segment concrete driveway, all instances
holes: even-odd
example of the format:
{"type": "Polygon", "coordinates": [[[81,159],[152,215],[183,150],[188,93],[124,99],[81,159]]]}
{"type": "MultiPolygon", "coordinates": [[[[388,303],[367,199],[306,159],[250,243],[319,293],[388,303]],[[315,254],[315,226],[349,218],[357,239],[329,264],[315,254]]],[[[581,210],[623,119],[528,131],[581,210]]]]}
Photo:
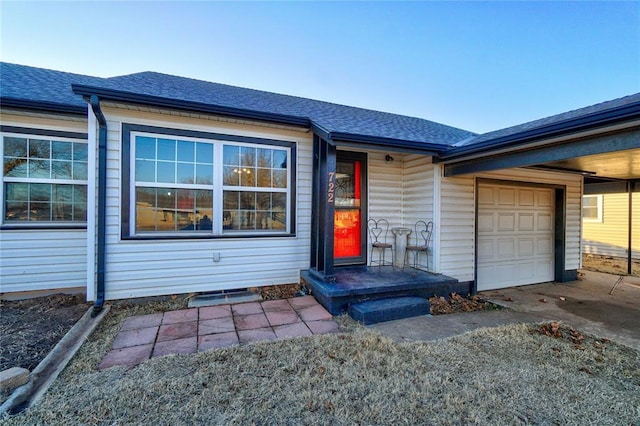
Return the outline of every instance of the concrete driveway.
{"type": "Polygon", "coordinates": [[[640,350],[640,277],[626,277],[615,289],[613,294],[609,294],[619,276],[588,271],[584,271],[582,280],[566,283],[547,283],[482,292],[480,294],[489,300],[518,312],[534,315],[543,320],[561,321],[583,332],[614,340],[640,350]]]}
{"type": "Polygon", "coordinates": [[[509,308],[509,310],[487,311],[431,316],[423,316],[376,324],[370,327],[398,341],[419,340],[434,340],[448,337],[479,328],[518,323],[550,321],[560,321],[585,333],[607,338],[634,348],[640,351],[640,278],[628,277],[616,287],[612,296],[609,293],[619,276],[586,271],[582,280],[566,283],[548,283],[481,292],[483,297],[497,304],[509,308]]]}

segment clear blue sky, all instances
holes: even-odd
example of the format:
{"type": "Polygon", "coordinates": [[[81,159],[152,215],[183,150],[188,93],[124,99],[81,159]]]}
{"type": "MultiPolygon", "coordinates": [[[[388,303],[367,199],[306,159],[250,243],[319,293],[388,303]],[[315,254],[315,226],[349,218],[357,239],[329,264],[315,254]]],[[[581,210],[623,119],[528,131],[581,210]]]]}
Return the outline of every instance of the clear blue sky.
{"type": "Polygon", "coordinates": [[[1,25],[0,57],[3,61],[99,76],[111,76],[149,70],[421,117],[473,131],[486,132],[640,91],[640,2],[228,2],[0,2],[1,25]]]}

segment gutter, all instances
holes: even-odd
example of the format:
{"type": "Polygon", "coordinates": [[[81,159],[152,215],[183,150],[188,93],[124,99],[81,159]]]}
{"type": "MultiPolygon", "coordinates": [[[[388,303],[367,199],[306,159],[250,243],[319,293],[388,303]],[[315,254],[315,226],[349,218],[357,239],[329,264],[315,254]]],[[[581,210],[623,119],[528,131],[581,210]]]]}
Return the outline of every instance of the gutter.
{"type": "Polygon", "coordinates": [[[106,156],[107,152],[107,122],[100,106],[100,98],[95,95],[91,95],[89,101],[99,125],[98,144],[98,193],[97,220],[97,283],[96,300],[93,308],[92,317],[96,316],[102,311],[105,298],[105,259],[106,225],[106,180],[107,160],[106,156]]]}
{"type": "Polygon", "coordinates": [[[5,108],[12,108],[24,110],[28,110],[40,113],[44,111],[86,117],[86,106],[77,106],[44,101],[33,101],[21,99],[2,97],[0,100],[0,107],[5,108]]]}
{"type": "Polygon", "coordinates": [[[310,128],[310,120],[307,118],[283,114],[263,112],[245,109],[213,105],[199,102],[187,101],[133,93],[83,85],[73,84],[72,89],[74,93],[84,96],[98,96],[104,100],[118,101],[128,103],[136,103],[150,106],[167,108],[202,113],[207,113],[232,117],[242,119],[264,121],[277,124],[291,125],[301,127],[310,128]]]}

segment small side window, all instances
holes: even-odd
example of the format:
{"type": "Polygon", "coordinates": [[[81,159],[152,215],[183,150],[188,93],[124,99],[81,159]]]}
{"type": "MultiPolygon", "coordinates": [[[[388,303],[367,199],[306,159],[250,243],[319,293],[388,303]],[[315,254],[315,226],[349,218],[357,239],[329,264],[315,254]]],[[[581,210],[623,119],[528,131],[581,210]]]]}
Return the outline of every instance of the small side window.
{"type": "Polygon", "coordinates": [[[596,222],[603,223],[603,194],[597,195],[584,195],[582,205],[582,216],[584,221],[589,222],[596,222]]]}

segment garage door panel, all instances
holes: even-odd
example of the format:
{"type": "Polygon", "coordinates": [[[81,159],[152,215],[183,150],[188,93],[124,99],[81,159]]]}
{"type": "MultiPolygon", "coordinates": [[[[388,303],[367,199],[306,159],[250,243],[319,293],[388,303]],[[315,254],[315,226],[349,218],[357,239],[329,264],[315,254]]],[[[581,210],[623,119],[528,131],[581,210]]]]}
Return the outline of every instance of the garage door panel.
{"type": "Polygon", "coordinates": [[[499,212],[498,215],[498,226],[497,231],[501,232],[506,231],[514,231],[515,227],[515,213],[507,213],[499,212]]]}
{"type": "Polygon", "coordinates": [[[518,238],[518,251],[517,255],[519,258],[526,257],[531,257],[535,255],[534,246],[535,248],[534,238],[530,237],[531,238],[518,238]]]}
{"type": "Polygon", "coordinates": [[[534,190],[522,189],[519,192],[519,204],[520,206],[529,207],[534,205],[534,199],[535,197],[534,190]]]}
{"type": "Polygon", "coordinates": [[[499,205],[503,207],[506,206],[516,206],[516,194],[515,189],[511,188],[505,188],[501,187],[498,191],[499,195],[499,205]]]}
{"type": "Polygon", "coordinates": [[[540,231],[551,231],[552,229],[552,218],[551,214],[545,213],[538,213],[537,218],[537,230],[540,231]]]}
{"type": "Polygon", "coordinates": [[[478,214],[478,230],[481,231],[485,231],[492,232],[494,229],[494,214],[492,213],[485,213],[483,214],[478,214]]]}
{"type": "Polygon", "coordinates": [[[535,217],[534,213],[518,213],[518,231],[533,231],[534,229],[535,217]]]}
{"type": "Polygon", "coordinates": [[[478,238],[477,283],[479,291],[554,280],[554,237],[553,233],[554,217],[553,206],[554,198],[552,189],[497,185],[479,184],[479,197],[485,201],[478,204],[478,238]]]}

